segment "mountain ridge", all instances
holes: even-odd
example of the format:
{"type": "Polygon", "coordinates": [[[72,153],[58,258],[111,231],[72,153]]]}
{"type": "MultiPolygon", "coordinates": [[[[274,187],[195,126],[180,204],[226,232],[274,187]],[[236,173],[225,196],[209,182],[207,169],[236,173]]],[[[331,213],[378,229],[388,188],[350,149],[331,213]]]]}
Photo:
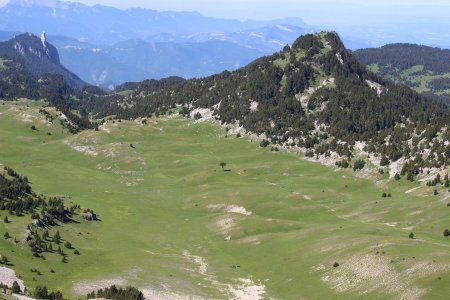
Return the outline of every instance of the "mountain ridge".
{"type": "Polygon", "coordinates": [[[365,161],[392,175],[406,175],[411,181],[426,170],[444,168],[450,164],[450,146],[444,143],[449,137],[450,111],[446,107],[403,86],[384,79],[366,70],[346,48],[336,32],[323,32],[316,35],[305,35],[296,40],[291,47],[287,46],[281,52],[258,59],[244,68],[207,77],[175,84],[155,91],[153,82],[145,81],[133,92],[131,97],[115,103],[103,103],[100,110],[94,108],[93,113],[100,117],[114,115],[126,119],[164,113],[172,106],[181,105],[181,114],[201,118],[203,112],[232,127],[237,126],[266,140],[265,145],[271,144],[275,147],[302,149],[307,157],[315,157],[325,160],[331,157],[341,166],[358,165],[354,156],[358,153],[366,153],[365,161]],[[358,152],[358,145],[363,145],[358,152]]]}
{"type": "Polygon", "coordinates": [[[168,35],[148,38],[122,41],[113,45],[97,45],[62,36],[49,36],[49,40],[58,48],[63,64],[89,83],[97,85],[121,84],[128,81],[141,81],[149,78],[158,79],[174,75],[189,78],[195,78],[207,76],[226,70],[232,71],[247,64],[260,57],[280,50],[284,45],[292,43],[297,37],[310,31],[298,27],[286,25],[279,25],[275,26],[222,35],[202,34],[185,38],[168,35]]]}
{"type": "Polygon", "coordinates": [[[6,42],[0,42],[0,55],[16,59],[22,60],[31,73],[36,75],[51,74],[57,74],[62,75],[69,85],[73,87],[80,88],[86,85],[79,77],[61,65],[58,51],[52,44],[48,43],[45,33],[42,33],[40,38],[30,33],[26,33],[24,34],[18,35],[6,42]]]}
{"type": "Polygon", "coordinates": [[[144,39],[155,34],[166,33],[180,36],[204,32],[232,32],[271,25],[282,24],[301,26],[305,25],[301,19],[291,18],[269,21],[241,21],[230,19],[223,19],[207,17],[195,12],[160,12],[149,9],[135,8],[124,10],[102,5],[88,6],[80,3],[56,1],[45,2],[37,1],[13,1],[0,8],[0,29],[6,31],[17,31],[26,32],[35,27],[52,35],[63,35],[85,40],[97,44],[112,44],[127,39],[140,38],[144,39]],[[64,26],[59,26],[63,20],[64,26]]]}

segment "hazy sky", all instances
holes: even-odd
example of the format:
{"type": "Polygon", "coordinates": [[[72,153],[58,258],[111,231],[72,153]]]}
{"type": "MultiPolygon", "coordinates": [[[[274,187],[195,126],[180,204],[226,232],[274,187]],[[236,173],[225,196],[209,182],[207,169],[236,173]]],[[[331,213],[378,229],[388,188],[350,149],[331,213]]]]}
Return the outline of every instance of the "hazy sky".
{"type": "MultiPolygon", "coordinates": [[[[450,17],[450,0],[321,0],[194,0],[78,0],[71,2],[80,2],[90,5],[99,4],[113,6],[121,8],[142,7],[158,10],[198,11],[205,15],[217,17],[248,19],[270,19],[286,17],[300,17],[310,24],[333,25],[349,26],[360,23],[361,21],[370,22],[400,18],[419,18],[424,17],[437,19],[450,17]]],[[[0,6],[5,4],[9,0],[0,0],[0,6]]],[[[39,0],[42,1],[53,1],[55,0],[39,0]]],[[[38,0],[27,0],[31,1],[40,1],[38,0]]]]}

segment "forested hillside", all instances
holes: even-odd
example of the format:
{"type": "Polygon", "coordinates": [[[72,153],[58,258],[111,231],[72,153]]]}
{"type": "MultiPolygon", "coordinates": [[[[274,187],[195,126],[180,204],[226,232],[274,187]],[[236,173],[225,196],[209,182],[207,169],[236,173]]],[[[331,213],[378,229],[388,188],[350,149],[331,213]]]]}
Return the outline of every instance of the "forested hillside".
{"type": "MultiPolygon", "coordinates": [[[[450,164],[450,146],[444,142],[449,140],[450,112],[446,106],[426,97],[422,96],[405,86],[387,81],[369,71],[344,47],[336,32],[302,36],[290,47],[285,47],[282,52],[257,60],[248,66],[231,73],[227,72],[206,78],[176,83],[160,88],[146,81],[138,85],[132,96],[116,102],[99,101],[89,108],[96,117],[111,115],[126,119],[164,113],[170,108],[181,106],[181,114],[188,116],[194,111],[198,119],[202,115],[195,109],[204,108],[212,110],[214,115],[221,123],[241,125],[249,132],[258,134],[277,146],[304,148],[309,157],[329,156],[337,154],[342,157],[341,166],[349,166],[349,162],[358,162],[353,158],[355,142],[364,142],[364,151],[378,158],[380,166],[388,165],[402,158],[406,160],[401,173],[412,179],[426,168],[439,168],[450,164]]],[[[362,163],[357,163],[355,168],[364,167],[362,163]]]]}
{"type": "Polygon", "coordinates": [[[65,114],[67,121],[66,126],[72,132],[76,132],[86,129],[94,128],[96,125],[89,120],[88,113],[83,107],[82,102],[77,100],[87,97],[95,97],[95,93],[102,95],[105,94],[100,90],[93,87],[86,87],[81,90],[76,90],[71,88],[64,79],[62,75],[47,74],[36,76],[32,74],[21,60],[12,59],[5,56],[0,56],[0,99],[5,100],[16,100],[21,98],[25,98],[33,100],[45,99],[50,105],[55,107],[65,114]]]}
{"type": "Polygon", "coordinates": [[[353,53],[361,62],[369,66],[369,69],[388,79],[405,84],[419,92],[436,98],[450,105],[450,50],[430,47],[412,44],[391,44],[378,48],[357,50],[353,53]]]}

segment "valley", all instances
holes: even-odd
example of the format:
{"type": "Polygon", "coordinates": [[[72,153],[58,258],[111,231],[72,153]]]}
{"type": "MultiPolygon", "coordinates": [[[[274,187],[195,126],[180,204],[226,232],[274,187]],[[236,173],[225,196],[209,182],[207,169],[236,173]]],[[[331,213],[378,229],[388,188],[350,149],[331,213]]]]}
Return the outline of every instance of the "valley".
{"type": "MultiPolygon", "coordinates": [[[[11,167],[29,178],[35,191],[51,196],[64,196],[66,200],[94,210],[101,221],[93,223],[74,217],[80,224],[59,226],[49,230],[51,235],[57,230],[79,250],[82,255],[70,255],[66,264],[55,254],[44,254],[47,259],[34,258],[28,246],[0,238],[0,254],[8,257],[15,271],[30,289],[45,284],[52,290],[61,290],[66,298],[82,298],[91,291],[114,284],[137,286],[148,299],[358,299],[443,299],[449,292],[450,240],[442,235],[448,224],[450,194],[444,186],[429,187],[417,181],[389,180],[389,174],[338,169],[307,161],[297,151],[275,151],[260,147],[260,141],[246,136],[239,138],[223,129],[215,122],[181,118],[176,107],[169,114],[125,121],[108,117],[98,130],[84,130],[71,136],[58,120],[63,116],[54,108],[45,108],[55,119],[50,123],[39,110],[46,104],[40,101],[19,100],[0,103],[0,164],[11,167]],[[38,269],[42,275],[38,275],[29,269],[38,269]],[[392,197],[382,197],[382,193],[389,193],[392,197]]],[[[0,223],[0,233],[8,232],[19,239],[30,220],[29,215],[21,217],[9,216],[7,211],[0,211],[2,220],[7,214],[11,223],[0,223]]]]}
{"type": "Polygon", "coordinates": [[[425,14],[426,27],[417,20],[403,28],[408,9],[388,35],[377,23],[390,14],[390,8],[376,19],[368,5],[359,14],[355,5],[329,3],[310,15],[307,10],[324,4],[280,4],[219,3],[206,10],[187,0],[185,6],[202,12],[169,10],[168,4],[133,8],[129,2],[110,6],[108,0],[94,1],[97,5],[53,0],[12,0],[5,4],[0,0],[0,219],[0,300],[71,299],[156,300],[226,300],[373,299],[423,300],[448,298],[450,273],[450,109],[450,54],[449,50],[402,43],[352,51],[358,44],[372,47],[387,39],[418,41],[434,36],[429,45],[444,44],[445,38],[425,14]],[[324,7],[333,8],[330,31],[317,31],[327,22],[324,7]],[[304,19],[288,17],[300,8],[304,19]],[[236,13],[247,15],[238,20],[236,13]]]}

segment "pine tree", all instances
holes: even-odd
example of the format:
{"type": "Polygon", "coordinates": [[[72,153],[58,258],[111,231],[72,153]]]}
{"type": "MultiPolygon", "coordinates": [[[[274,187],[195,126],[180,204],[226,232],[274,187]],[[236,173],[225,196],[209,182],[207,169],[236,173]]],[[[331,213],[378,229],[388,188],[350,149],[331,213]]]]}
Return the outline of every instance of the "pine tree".
{"type": "Polygon", "coordinates": [[[7,265],[8,265],[9,261],[7,257],[5,255],[1,255],[0,264],[7,265]]]}
{"type": "Polygon", "coordinates": [[[21,289],[17,281],[14,281],[12,285],[12,293],[16,294],[20,294],[21,293],[21,289]]]}
{"type": "Polygon", "coordinates": [[[64,245],[66,248],[71,249],[72,249],[72,246],[70,242],[68,241],[66,241],[64,245]]]}
{"type": "Polygon", "coordinates": [[[60,244],[61,242],[61,237],[59,231],[57,231],[54,236],[53,238],[53,242],[57,244],[60,244]]]}

